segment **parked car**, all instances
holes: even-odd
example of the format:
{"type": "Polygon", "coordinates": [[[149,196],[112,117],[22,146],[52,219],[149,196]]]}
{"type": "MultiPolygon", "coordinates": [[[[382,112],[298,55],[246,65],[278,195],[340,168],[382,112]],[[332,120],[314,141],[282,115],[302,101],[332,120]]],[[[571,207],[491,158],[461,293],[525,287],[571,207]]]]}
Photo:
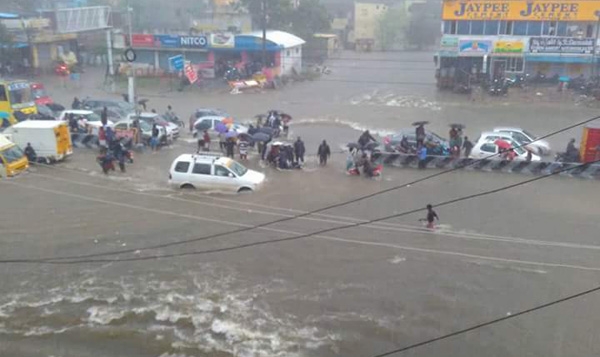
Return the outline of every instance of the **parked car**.
{"type": "Polygon", "coordinates": [[[217,109],[203,108],[199,108],[194,111],[191,115],[189,119],[189,128],[191,132],[193,129],[194,124],[199,118],[211,116],[223,117],[227,117],[229,115],[223,111],[217,109]]]}
{"type": "MultiPolygon", "coordinates": [[[[70,110],[65,110],[60,113],[57,119],[61,121],[68,121],[68,115],[74,115],[78,122],[83,119],[86,126],[92,127],[96,129],[102,126],[101,117],[97,114],[90,110],[80,110],[68,109],[70,110]]],[[[112,126],[115,124],[111,120],[107,120],[107,125],[112,126]]]]}
{"type": "Polygon", "coordinates": [[[118,108],[126,112],[127,114],[135,112],[136,107],[132,104],[121,100],[107,99],[100,99],[84,98],[81,104],[81,108],[90,110],[94,110],[99,108],[101,109],[105,107],[110,108],[118,108]]]}
{"type": "MultiPolygon", "coordinates": [[[[415,128],[404,128],[395,134],[384,137],[383,140],[385,151],[390,152],[398,151],[397,149],[403,137],[407,139],[411,152],[416,152],[417,144],[415,128]]],[[[449,152],[449,141],[445,139],[433,132],[427,130],[425,131],[426,137],[425,142],[433,144],[440,149],[439,155],[449,152]]]]}
{"type": "Polygon", "coordinates": [[[494,132],[497,132],[509,134],[514,140],[522,145],[526,145],[530,148],[534,150],[535,153],[541,156],[545,156],[550,154],[551,152],[550,144],[545,140],[537,140],[537,136],[536,136],[525,130],[521,128],[513,127],[498,127],[493,129],[494,132]]]}
{"type": "MultiPolygon", "coordinates": [[[[516,155],[514,159],[516,161],[523,161],[527,160],[527,150],[514,140],[510,134],[508,134],[497,132],[483,132],[474,146],[469,157],[476,159],[481,159],[486,158],[500,160],[504,158],[500,155],[494,155],[500,153],[501,149],[497,144],[497,140],[501,140],[508,143],[514,151],[516,155]]],[[[532,154],[531,157],[531,161],[541,161],[540,155],[532,154]]]]}
{"type": "MultiPolygon", "coordinates": [[[[192,133],[193,137],[197,137],[199,132],[204,130],[208,130],[211,137],[215,137],[219,134],[215,130],[216,125],[222,121],[226,117],[218,116],[208,116],[206,117],[202,117],[198,119],[194,122],[193,127],[192,133]]],[[[248,133],[248,127],[239,123],[235,122],[231,125],[231,129],[239,133],[248,133]]]]}
{"type": "Polygon", "coordinates": [[[229,158],[208,154],[183,154],[173,161],[169,174],[169,184],[182,188],[189,188],[210,189],[222,191],[247,192],[258,190],[263,185],[265,178],[264,174],[248,169],[239,163],[229,158]]]}
{"type": "MultiPolygon", "coordinates": [[[[117,137],[128,137],[132,135],[127,134],[123,133],[128,132],[135,128],[134,123],[134,119],[125,119],[114,124],[114,129],[117,134],[117,137]]],[[[141,132],[141,139],[142,143],[148,144],[150,139],[152,135],[152,124],[140,119],[139,124],[141,132]]],[[[158,126],[159,132],[159,141],[162,145],[168,142],[167,132],[165,128],[161,126],[158,126]]]]}
{"type": "Polygon", "coordinates": [[[179,126],[166,120],[162,118],[159,114],[150,112],[143,112],[138,114],[134,113],[127,116],[127,120],[133,120],[137,118],[141,121],[143,121],[151,125],[154,124],[165,128],[167,136],[167,141],[171,142],[177,139],[180,134],[180,130],[179,126]]]}
{"type": "Polygon", "coordinates": [[[43,84],[39,82],[33,82],[30,86],[32,95],[36,104],[39,105],[45,105],[52,104],[53,102],[52,98],[47,93],[43,84]]]}

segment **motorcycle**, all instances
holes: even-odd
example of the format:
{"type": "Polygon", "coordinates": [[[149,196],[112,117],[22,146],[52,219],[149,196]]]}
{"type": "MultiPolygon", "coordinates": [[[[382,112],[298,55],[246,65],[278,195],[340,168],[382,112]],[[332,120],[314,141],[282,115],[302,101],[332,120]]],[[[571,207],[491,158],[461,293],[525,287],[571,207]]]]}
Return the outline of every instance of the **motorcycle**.
{"type": "Polygon", "coordinates": [[[54,68],[54,71],[56,75],[61,76],[67,76],[70,74],[70,70],[66,63],[62,62],[58,62],[54,68]]]}
{"type": "Polygon", "coordinates": [[[227,69],[224,75],[224,80],[228,82],[231,81],[238,81],[242,79],[242,76],[238,69],[234,67],[229,67],[231,68],[227,69]]]}
{"type": "Polygon", "coordinates": [[[561,162],[576,163],[580,162],[578,153],[576,154],[577,153],[570,154],[566,152],[557,152],[555,156],[554,161],[557,162],[561,162]]]}
{"type": "Polygon", "coordinates": [[[510,86],[510,82],[505,79],[503,79],[495,78],[490,85],[488,91],[489,95],[496,96],[506,95],[508,91],[508,87],[510,86]]]}

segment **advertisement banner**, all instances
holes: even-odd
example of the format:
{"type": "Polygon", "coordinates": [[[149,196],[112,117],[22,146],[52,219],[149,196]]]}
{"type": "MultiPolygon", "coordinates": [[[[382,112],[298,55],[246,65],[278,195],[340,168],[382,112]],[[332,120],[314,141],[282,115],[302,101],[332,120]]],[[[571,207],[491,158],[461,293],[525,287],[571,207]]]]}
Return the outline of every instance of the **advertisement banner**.
{"type": "Polygon", "coordinates": [[[537,53],[540,54],[592,54],[594,50],[594,39],[588,38],[572,38],[550,37],[530,37],[529,52],[533,54],[537,53]]]}
{"type": "Polygon", "coordinates": [[[599,18],[595,15],[600,9],[600,1],[580,0],[547,0],[543,1],[519,0],[476,0],[470,1],[444,0],[442,16],[444,20],[532,20],[591,21],[596,22],[599,18]]]}
{"type": "Polygon", "coordinates": [[[234,48],[235,46],[235,35],[232,33],[215,33],[210,35],[210,46],[214,48],[234,48]]]}
{"type": "Polygon", "coordinates": [[[131,46],[133,47],[137,47],[150,48],[154,47],[154,37],[153,35],[143,34],[132,34],[132,41],[131,46]]]}
{"type": "Polygon", "coordinates": [[[154,35],[155,46],[161,48],[178,48],[180,43],[180,41],[179,36],[167,35],[154,35]]]}
{"type": "Polygon", "coordinates": [[[487,54],[491,51],[492,45],[492,40],[467,40],[459,40],[459,56],[483,56],[487,54]]]}
{"type": "Polygon", "coordinates": [[[195,83],[198,79],[197,73],[196,72],[192,66],[190,62],[186,62],[184,71],[187,78],[190,82],[190,84],[191,84],[195,83]]]}
{"type": "Polygon", "coordinates": [[[175,71],[180,71],[184,69],[184,59],[183,55],[178,55],[176,56],[170,57],[169,60],[170,67],[175,71]]]}
{"type": "Polygon", "coordinates": [[[524,45],[523,41],[517,40],[499,40],[494,43],[493,53],[510,54],[519,54],[523,53],[524,49],[524,45]]]}
{"type": "Polygon", "coordinates": [[[179,43],[180,47],[189,48],[206,48],[208,44],[206,36],[180,36],[179,39],[179,43]]]}

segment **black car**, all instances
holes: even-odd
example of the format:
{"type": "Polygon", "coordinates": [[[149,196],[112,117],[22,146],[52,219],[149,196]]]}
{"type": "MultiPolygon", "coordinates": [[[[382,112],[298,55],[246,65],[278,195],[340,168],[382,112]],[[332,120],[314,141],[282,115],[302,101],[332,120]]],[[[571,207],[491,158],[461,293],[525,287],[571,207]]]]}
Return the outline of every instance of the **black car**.
{"type": "MultiPolygon", "coordinates": [[[[416,133],[415,128],[406,128],[401,130],[395,134],[386,136],[383,140],[385,151],[390,152],[394,152],[398,151],[397,147],[398,148],[403,137],[407,139],[411,152],[416,152],[417,146],[416,133]]],[[[425,131],[426,137],[425,141],[434,144],[435,147],[440,147],[441,151],[447,151],[449,148],[449,142],[445,139],[433,132],[427,130],[425,131]]]]}
{"type": "Polygon", "coordinates": [[[105,107],[110,108],[117,108],[116,110],[122,111],[127,114],[135,112],[135,106],[132,104],[121,100],[107,99],[99,99],[85,98],[81,103],[81,108],[83,109],[95,111],[97,109],[101,109],[105,107]]]}

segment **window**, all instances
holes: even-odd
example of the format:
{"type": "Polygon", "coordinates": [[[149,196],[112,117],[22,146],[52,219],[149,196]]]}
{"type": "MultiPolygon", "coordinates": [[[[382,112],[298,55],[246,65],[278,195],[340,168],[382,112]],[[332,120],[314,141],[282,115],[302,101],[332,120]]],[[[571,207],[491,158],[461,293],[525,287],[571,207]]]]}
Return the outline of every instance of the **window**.
{"type": "Polygon", "coordinates": [[[542,35],[551,36],[556,36],[557,34],[557,21],[545,21],[544,23],[543,21],[542,35]]]}
{"type": "Polygon", "coordinates": [[[457,25],[455,20],[451,20],[453,21],[444,21],[444,25],[443,32],[445,34],[456,34],[456,31],[457,25]]]}
{"type": "Polygon", "coordinates": [[[542,33],[542,22],[538,21],[530,21],[528,24],[527,31],[527,35],[530,36],[540,36],[542,33]]]}
{"type": "Polygon", "coordinates": [[[521,133],[517,132],[512,132],[511,135],[517,142],[526,143],[530,143],[531,141],[526,136],[521,133]]]}
{"type": "Polygon", "coordinates": [[[471,21],[471,31],[470,33],[474,35],[483,35],[484,33],[484,21],[471,21]]]}
{"type": "Polygon", "coordinates": [[[495,145],[491,143],[486,143],[481,146],[481,151],[483,152],[492,153],[496,153],[496,149],[497,149],[496,145],[495,145]]]}
{"type": "Polygon", "coordinates": [[[6,93],[5,88],[3,85],[0,85],[0,101],[7,101],[6,93]]]}
{"type": "Polygon", "coordinates": [[[500,21],[499,28],[499,34],[504,35],[512,35],[513,29],[513,21],[500,21]]]}
{"type": "Polygon", "coordinates": [[[180,161],[179,163],[178,161],[175,167],[175,172],[186,173],[187,173],[189,168],[190,164],[189,162],[180,161]]]}
{"type": "Polygon", "coordinates": [[[290,50],[287,50],[286,52],[286,56],[289,57],[290,57],[291,53],[290,54],[290,50]]]}
{"type": "Polygon", "coordinates": [[[566,22],[558,22],[556,36],[566,36],[567,34],[567,27],[568,27],[566,22]]]}
{"type": "Polygon", "coordinates": [[[498,34],[499,26],[499,21],[486,21],[485,24],[484,34],[487,35],[496,35],[498,34]]]}
{"type": "Polygon", "coordinates": [[[516,21],[518,22],[514,22],[513,29],[513,35],[522,36],[526,35],[527,33],[527,27],[528,23],[525,21],[516,21]]]}
{"type": "Polygon", "coordinates": [[[193,168],[193,169],[192,173],[196,174],[209,175],[211,174],[211,165],[209,164],[195,164],[193,168]]]}
{"type": "Polygon", "coordinates": [[[461,34],[465,35],[466,34],[470,34],[470,21],[458,21],[457,26],[457,34],[461,34]]]}
{"type": "Polygon", "coordinates": [[[296,54],[299,54],[300,53],[300,49],[298,46],[295,50],[296,54]]]}
{"type": "Polygon", "coordinates": [[[510,57],[512,58],[507,58],[506,67],[506,71],[509,72],[523,72],[524,66],[523,60],[522,58],[510,57]]]}
{"type": "Polygon", "coordinates": [[[225,168],[221,166],[215,165],[215,176],[226,177],[228,177],[230,172],[225,168]]]}

